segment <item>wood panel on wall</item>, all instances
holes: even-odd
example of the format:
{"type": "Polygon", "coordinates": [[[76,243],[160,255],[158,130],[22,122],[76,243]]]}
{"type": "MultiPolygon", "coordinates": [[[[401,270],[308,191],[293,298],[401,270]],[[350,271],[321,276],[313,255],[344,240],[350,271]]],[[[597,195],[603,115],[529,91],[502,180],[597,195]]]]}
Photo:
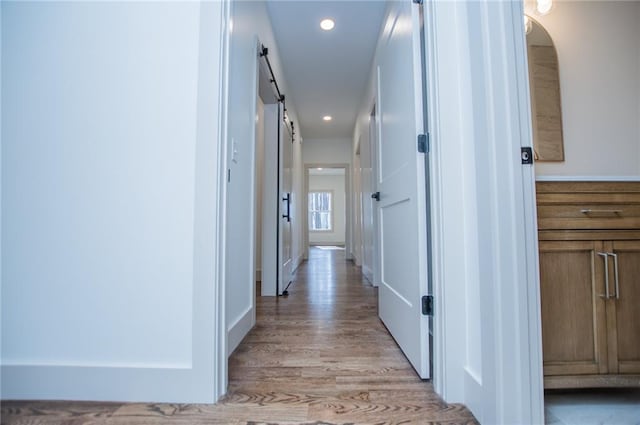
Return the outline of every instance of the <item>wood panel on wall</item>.
{"type": "Polygon", "coordinates": [[[562,121],[558,64],[556,52],[554,46],[543,46],[533,45],[528,47],[529,57],[529,64],[534,141],[534,145],[537,161],[564,161],[564,155],[562,121]]]}

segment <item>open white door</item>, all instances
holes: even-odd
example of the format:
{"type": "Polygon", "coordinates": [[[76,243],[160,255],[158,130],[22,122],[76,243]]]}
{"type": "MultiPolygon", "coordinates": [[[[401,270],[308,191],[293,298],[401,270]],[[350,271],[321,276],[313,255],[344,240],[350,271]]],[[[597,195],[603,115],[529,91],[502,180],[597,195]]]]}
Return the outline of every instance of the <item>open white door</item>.
{"type": "Polygon", "coordinates": [[[361,189],[362,197],[361,201],[362,209],[361,215],[362,217],[362,271],[366,278],[375,286],[378,286],[374,280],[375,254],[375,243],[374,239],[375,235],[374,220],[375,200],[370,197],[373,192],[372,157],[372,143],[375,143],[375,112],[370,115],[370,124],[367,134],[361,139],[360,148],[361,189]]]}
{"type": "Polygon", "coordinates": [[[381,283],[379,289],[379,315],[382,320],[422,379],[429,379],[429,346],[427,317],[422,315],[421,300],[427,289],[427,251],[424,155],[417,150],[417,137],[422,131],[422,111],[419,12],[418,6],[407,2],[391,2],[378,55],[378,101],[380,128],[377,150],[376,185],[378,192],[377,212],[378,216],[378,234],[380,251],[381,283]]]}
{"type": "MultiPolygon", "coordinates": [[[[278,245],[279,253],[278,295],[286,294],[286,290],[292,279],[293,266],[292,249],[292,195],[293,139],[292,130],[288,121],[280,118],[279,144],[280,142],[280,170],[279,187],[280,199],[280,214],[279,241],[278,245]]],[[[280,102],[280,117],[284,116],[283,105],[280,102]]]]}

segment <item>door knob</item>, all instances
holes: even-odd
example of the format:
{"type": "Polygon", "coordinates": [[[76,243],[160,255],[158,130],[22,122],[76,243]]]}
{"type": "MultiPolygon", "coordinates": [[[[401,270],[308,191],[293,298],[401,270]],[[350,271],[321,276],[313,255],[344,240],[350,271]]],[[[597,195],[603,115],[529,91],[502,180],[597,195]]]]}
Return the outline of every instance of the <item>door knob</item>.
{"type": "Polygon", "coordinates": [[[377,200],[375,201],[380,201],[380,192],[376,192],[371,195],[371,198],[377,200]]]}

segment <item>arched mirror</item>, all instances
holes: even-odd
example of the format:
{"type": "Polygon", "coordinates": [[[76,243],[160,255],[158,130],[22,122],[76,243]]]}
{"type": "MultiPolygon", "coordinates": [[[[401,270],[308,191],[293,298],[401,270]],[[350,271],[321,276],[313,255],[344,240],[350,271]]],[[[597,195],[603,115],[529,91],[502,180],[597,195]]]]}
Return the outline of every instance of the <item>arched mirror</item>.
{"type": "Polygon", "coordinates": [[[558,59],[555,47],[551,38],[545,29],[537,21],[525,15],[525,24],[528,56],[533,132],[535,159],[539,161],[564,161],[563,134],[558,59]]]}

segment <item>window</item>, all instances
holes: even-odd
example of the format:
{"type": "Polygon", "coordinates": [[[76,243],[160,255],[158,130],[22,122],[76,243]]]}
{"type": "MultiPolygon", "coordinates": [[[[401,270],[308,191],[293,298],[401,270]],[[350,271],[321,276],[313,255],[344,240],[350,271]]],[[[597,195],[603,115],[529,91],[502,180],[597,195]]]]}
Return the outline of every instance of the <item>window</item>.
{"type": "Polygon", "coordinates": [[[332,193],[329,191],[318,191],[314,192],[309,192],[309,201],[308,205],[309,217],[309,231],[332,231],[333,224],[332,215],[332,193]]]}

